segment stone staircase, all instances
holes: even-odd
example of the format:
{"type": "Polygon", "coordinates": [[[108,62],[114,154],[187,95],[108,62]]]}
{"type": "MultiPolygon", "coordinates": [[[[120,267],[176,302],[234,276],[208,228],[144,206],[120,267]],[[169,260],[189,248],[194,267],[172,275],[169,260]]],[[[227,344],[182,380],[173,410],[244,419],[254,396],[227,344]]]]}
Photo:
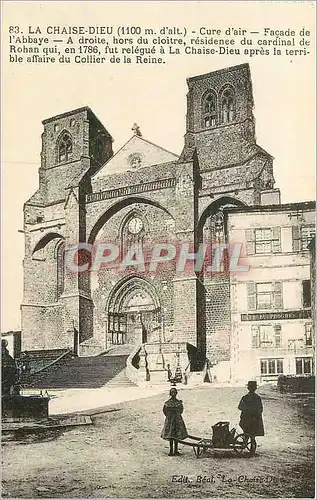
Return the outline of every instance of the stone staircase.
{"type": "Polygon", "coordinates": [[[56,389],[79,388],[118,387],[136,386],[127,376],[125,371],[126,361],[135,346],[126,345],[114,347],[104,355],[83,357],[75,357],[67,356],[41,371],[28,376],[28,381],[22,385],[40,389],[56,389]]]}
{"type": "Polygon", "coordinates": [[[203,371],[198,371],[200,372],[191,372],[188,377],[187,382],[188,387],[192,387],[199,386],[203,383],[204,377],[203,371]]]}
{"type": "Polygon", "coordinates": [[[126,344],[122,345],[118,345],[111,348],[110,349],[107,353],[103,354],[109,357],[112,356],[116,356],[120,355],[121,356],[123,355],[128,357],[131,353],[135,347],[134,345],[126,344]]]}

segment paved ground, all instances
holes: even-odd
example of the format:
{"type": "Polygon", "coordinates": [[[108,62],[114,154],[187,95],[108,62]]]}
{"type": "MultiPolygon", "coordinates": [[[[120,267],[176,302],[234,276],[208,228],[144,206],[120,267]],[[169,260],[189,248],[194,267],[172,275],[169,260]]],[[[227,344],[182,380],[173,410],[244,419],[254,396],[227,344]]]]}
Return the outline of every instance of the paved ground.
{"type": "MultiPolygon", "coordinates": [[[[94,426],[78,428],[62,433],[22,438],[19,443],[8,443],[3,446],[3,497],[44,498],[63,497],[67,498],[86,497],[128,497],[132,498],[165,497],[241,497],[245,498],[286,497],[314,498],[314,418],[313,413],[314,403],[312,397],[299,397],[292,395],[280,395],[270,387],[259,389],[265,408],[264,419],[267,436],[258,439],[258,452],[253,458],[237,458],[233,452],[215,452],[207,458],[195,459],[192,449],[182,446],[182,457],[167,457],[168,444],[159,437],[163,423],[162,405],[166,396],[161,394],[92,411],[94,426]],[[188,476],[192,482],[173,482],[173,476],[188,476]]],[[[236,406],[244,392],[242,388],[214,388],[210,385],[199,388],[181,389],[179,395],[183,399],[185,407],[184,418],[190,434],[208,437],[211,433],[211,425],[220,420],[230,420],[231,424],[236,424],[240,416],[236,406]]]]}
{"type": "Polygon", "coordinates": [[[166,384],[162,385],[155,385],[147,387],[123,387],[111,388],[105,387],[93,389],[81,389],[53,390],[49,390],[49,394],[53,396],[49,404],[49,410],[51,415],[62,414],[89,410],[143,398],[147,398],[154,395],[164,392],[166,388],[166,384]]]}
{"type": "MultiPolygon", "coordinates": [[[[115,404],[148,397],[166,392],[166,382],[162,383],[150,384],[147,383],[138,387],[109,387],[105,386],[100,388],[86,389],[49,389],[48,393],[51,398],[49,405],[49,411],[50,415],[54,415],[67,414],[77,412],[82,412],[93,409],[97,409],[101,407],[111,406],[115,404]]],[[[28,395],[33,394],[40,395],[40,389],[24,389],[23,394],[28,395]]],[[[190,387],[195,387],[204,385],[199,378],[198,382],[190,380],[190,387]]],[[[216,387],[226,387],[230,384],[217,384],[216,387]]]]}

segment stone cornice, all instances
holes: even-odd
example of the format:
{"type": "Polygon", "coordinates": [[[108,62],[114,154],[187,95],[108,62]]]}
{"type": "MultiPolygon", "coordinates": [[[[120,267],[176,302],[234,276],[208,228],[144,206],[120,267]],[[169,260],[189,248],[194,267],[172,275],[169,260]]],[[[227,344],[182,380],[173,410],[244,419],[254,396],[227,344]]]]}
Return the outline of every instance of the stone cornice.
{"type": "Polygon", "coordinates": [[[176,185],[176,178],[165,178],[167,179],[156,180],[135,185],[128,186],[117,188],[112,189],[100,192],[92,193],[86,195],[86,203],[96,202],[109,199],[136,194],[163,189],[170,188],[174,188],[176,185]]]}

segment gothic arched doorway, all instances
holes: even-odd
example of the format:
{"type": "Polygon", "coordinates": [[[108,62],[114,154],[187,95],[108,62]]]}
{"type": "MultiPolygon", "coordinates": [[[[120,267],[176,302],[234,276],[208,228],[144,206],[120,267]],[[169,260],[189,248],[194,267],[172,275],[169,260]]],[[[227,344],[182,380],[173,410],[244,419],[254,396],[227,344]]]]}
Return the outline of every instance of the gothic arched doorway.
{"type": "Polygon", "coordinates": [[[161,329],[161,310],[156,291],[153,285],[146,280],[142,278],[134,276],[123,280],[116,285],[112,292],[107,306],[108,326],[108,337],[110,337],[112,344],[132,344],[136,345],[154,340],[155,332],[161,329]]]}

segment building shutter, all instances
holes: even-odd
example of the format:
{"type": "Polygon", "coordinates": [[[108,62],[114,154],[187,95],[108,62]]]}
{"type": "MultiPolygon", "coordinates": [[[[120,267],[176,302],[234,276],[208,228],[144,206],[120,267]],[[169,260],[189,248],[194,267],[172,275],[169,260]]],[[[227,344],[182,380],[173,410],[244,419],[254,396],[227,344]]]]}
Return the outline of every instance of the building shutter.
{"type": "Polygon", "coordinates": [[[273,227],[272,230],[272,249],[273,253],[276,253],[281,252],[281,228],[279,227],[273,227]]]}
{"type": "Polygon", "coordinates": [[[312,358],[304,358],[303,363],[304,361],[304,374],[307,375],[312,373],[312,358]]]}
{"type": "Polygon", "coordinates": [[[273,283],[273,291],[274,303],[274,307],[275,309],[279,309],[283,308],[283,299],[282,295],[283,287],[283,282],[281,281],[276,281],[274,282],[273,283]]]}
{"type": "Polygon", "coordinates": [[[281,339],[281,325],[277,324],[274,325],[275,341],[275,347],[277,348],[281,347],[282,344],[281,339]]]}
{"type": "Polygon", "coordinates": [[[299,375],[303,374],[303,371],[302,358],[296,358],[296,374],[299,375]]]}
{"type": "Polygon", "coordinates": [[[311,323],[307,323],[306,325],[305,323],[305,342],[306,346],[312,346],[312,325],[311,323]]]}
{"type": "Polygon", "coordinates": [[[283,374],[284,371],[283,366],[283,359],[277,359],[276,362],[276,373],[279,374],[283,374]]]}
{"type": "Polygon", "coordinates": [[[301,245],[300,232],[300,228],[297,224],[297,226],[292,226],[292,244],[293,250],[294,252],[298,252],[301,251],[301,245]]]}
{"type": "Polygon", "coordinates": [[[248,304],[248,308],[249,310],[253,310],[256,309],[256,284],[253,282],[248,282],[247,285],[248,304]]]}
{"type": "Polygon", "coordinates": [[[246,251],[247,255],[251,255],[255,254],[255,231],[252,229],[247,229],[246,232],[246,251]]]}
{"type": "Polygon", "coordinates": [[[252,325],[251,330],[251,336],[252,334],[251,341],[251,347],[254,348],[259,348],[260,346],[260,340],[259,325],[252,325]]]}
{"type": "Polygon", "coordinates": [[[303,307],[306,308],[311,307],[311,281],[309,280],[303,280],[302,283],[302,291],[303,303],[303,307]]]}

